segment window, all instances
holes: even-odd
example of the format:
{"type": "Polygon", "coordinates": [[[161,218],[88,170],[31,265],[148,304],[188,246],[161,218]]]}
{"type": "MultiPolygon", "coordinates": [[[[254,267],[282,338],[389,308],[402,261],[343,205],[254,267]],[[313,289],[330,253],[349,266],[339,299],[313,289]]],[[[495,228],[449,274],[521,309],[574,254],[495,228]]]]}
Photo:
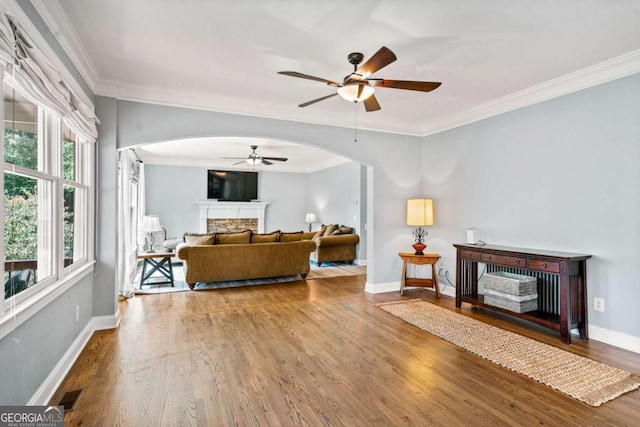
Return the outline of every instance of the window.
{"type": "Polygon", "coordinates": [[[59,118],[26,99],[21,93],[5,82],[3,86],[4,147],[3,167],[4,171],[4,200],[2,211],[4,218],[4,262],[5,304],[19,303],[45,287],[64,279],[72,271],[88,261],[89,245],[89,232],[90,166],[93,153],[92,147],[85,143],[59,118]]]}
{"type": "Polygon", "coordinates": [[[81,170],[82,149],[82,145],[74,132],[63,123],[62,154],[63,198],[63,232],[64,266],[67,267],[80,260],[86,259],[87,250],[86,246],[87,196],[88,187],[83,182],[81,170]]]}

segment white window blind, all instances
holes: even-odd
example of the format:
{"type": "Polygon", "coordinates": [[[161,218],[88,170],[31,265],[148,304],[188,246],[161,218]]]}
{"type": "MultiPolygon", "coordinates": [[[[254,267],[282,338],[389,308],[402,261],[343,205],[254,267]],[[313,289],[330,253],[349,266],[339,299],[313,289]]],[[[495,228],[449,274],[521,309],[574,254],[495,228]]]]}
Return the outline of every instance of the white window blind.
{"type": "Polygon", "coordinates": [[[84,140],[90,142],[95,142],[97,138],[97,129],[98,119],[89,107],[81,101],[61,75],[50,63],[42,52],[30,39],[25,33],[15,19],[0,7],[0,63],[5,69],[5,80],[22,93],[32,102],[41,106],[59,117],[84,140]]]}

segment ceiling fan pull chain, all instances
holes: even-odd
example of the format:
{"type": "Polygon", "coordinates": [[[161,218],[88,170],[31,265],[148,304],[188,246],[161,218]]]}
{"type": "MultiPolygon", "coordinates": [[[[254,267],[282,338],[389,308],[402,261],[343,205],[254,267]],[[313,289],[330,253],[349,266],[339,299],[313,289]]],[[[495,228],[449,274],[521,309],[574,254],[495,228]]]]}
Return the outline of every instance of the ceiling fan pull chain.
{"type": "Polygon", "coordinates": [[[354,142],[358,143],[357,138],[357,103],[354,103],[354,142]]]}

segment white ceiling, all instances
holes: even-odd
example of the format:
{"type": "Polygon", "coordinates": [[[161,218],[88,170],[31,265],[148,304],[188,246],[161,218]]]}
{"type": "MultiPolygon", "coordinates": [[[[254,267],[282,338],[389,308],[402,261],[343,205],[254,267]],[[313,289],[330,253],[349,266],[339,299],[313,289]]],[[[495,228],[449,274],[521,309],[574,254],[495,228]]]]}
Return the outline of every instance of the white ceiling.
{"type": "Polygon", "coordinates": [[[232,138],[194,138],[143,145],[135,148],[137,156],[146,163],[165,165],[175,165],[203,167],[211,169],[221,168],[227,170],[265,170],[273,172],[285,172],[308,173],[345,163],[350,160],[319,149],[289,142],[255,138],[238,137],[232,138]],[[273,165],[258,165],[254,168],[244,161],[251,152],[251,145],[258,146],[256,153],[262,157],[285,157],[287,161],[272,161],[273,165]],[[225,159],[225,157],[231,157],[239,159],[225,159]]]}
{"type": "Polygon", "coordinates": [[[358,104],[358,128],[426,135],[640,71],[640,0],[352,0],[348,1],[328,0],[33,0],[34,4],[96,94],[127,99],[350,127],[354,124],[354,106],[337,96],[302,109],[296,105],[331,93],[331,88],[319,82],[278,75],[277,71],[290,70],[338,81],[353,70],[346,57],[351,52],[360,51],[368,58],[384,45],[396,53],[398,60],[373,75],[390,79],[440,81],[443,86],[429,93],[380,88],[375,92],[383,110],[368,113],[358,104]]]}

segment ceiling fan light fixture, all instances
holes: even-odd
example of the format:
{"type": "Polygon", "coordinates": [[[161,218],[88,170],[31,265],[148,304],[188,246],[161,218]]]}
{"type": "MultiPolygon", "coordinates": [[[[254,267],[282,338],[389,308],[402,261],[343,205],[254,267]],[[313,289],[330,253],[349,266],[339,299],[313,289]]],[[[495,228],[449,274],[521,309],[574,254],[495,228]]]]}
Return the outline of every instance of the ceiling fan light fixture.
{"type": "Polygon", "coordinates": [[[246,162],[250,165],[254,166],[258,165],[262,163],[262,158],[260,157],[248,157],[246,160],[246,162]]]}
{"type": "Polygon", "coordinates": [[[338,95],[347,101],[356,103],[361,102],[365,100],[374,94],[375,90],[367,81],[366,83],[348,83],[341,87],[337,89],[338,95]],[[361,87],[361,92],[358,98],[358,93],[361,87]]]}

